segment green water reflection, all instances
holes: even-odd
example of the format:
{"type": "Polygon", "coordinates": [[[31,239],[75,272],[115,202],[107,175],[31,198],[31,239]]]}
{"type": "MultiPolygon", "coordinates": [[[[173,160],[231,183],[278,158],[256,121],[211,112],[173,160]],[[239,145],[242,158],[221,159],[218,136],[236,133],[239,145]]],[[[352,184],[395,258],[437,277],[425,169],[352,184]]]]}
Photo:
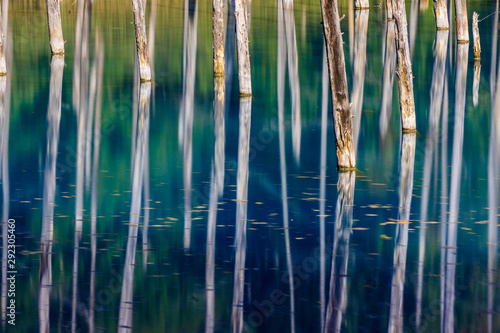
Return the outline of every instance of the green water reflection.
{"type": "MultiPolygon", "coordinates": [[[[44,1],[10,1],[5,33],[9,76],[0,78],[0,162],[2,189],[2,221],[16,219],[16,329],[20,331],[254,332],[311,331],[332,332],[399,331],[457,331],[494,332],[500,330],[498,254],[500,155],[500,97],[497,73],[498,14],[480,22],[483,62],[474,65],[469,45],[456,45],[454,32],[435,31],[431,1],[407,1],[413,66],[418,134],[401,135],[395,65],[394,24],[385,20],[385,4],[352,13],[347,1],[340,1],[347,70],[359,171],[341,174],[337,173],[328,76],[324,49],[319,1],[251,2],[250,40],[253,98],[239,99],[235,48],[234,15],[227,16],[226,77],[212,78],[211,3],[200,1],[147,1],[146,18],[154,82],[140,84],[136,70],[132,9],[128,2],[103,1],[76,8],[84,1],[61,2],[66,55],[50,57],[44,1]]],[[[10,331],[6,310],[7,252],[3,250],[2,265],[2,328],[10,331]]],[[[469,17],[476,10],[481,18],[495,11],[496,1],[468,1],[469,17]]],[[[2,232],[5,250],[7,226],[4,222],[2,232]]]]}

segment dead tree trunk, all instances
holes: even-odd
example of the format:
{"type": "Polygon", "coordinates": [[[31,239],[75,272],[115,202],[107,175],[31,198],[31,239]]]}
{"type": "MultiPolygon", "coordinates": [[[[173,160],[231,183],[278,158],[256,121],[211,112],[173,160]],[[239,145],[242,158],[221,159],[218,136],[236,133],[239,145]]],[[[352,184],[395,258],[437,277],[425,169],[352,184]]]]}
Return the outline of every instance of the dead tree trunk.
{"type": "Polygon", "coordinates": [[[5,55],[4,50],[4,40],[5,42],[6,38],[4,38],[2,17],[0,15],[0,76],[3,76],[7,74],[6,63],[5,55]]]}
{"type": "Polygon", "coordinates": [[[151,72],[149,60],[146,31],[145,16],[145,12],[144,5],[142,0],[132,0],[134,16],[135,33],[136,39],[137,51],[140,67],[140,79],[144,82],[151,81],[151,72]]]}
{"type": "Polygon", "coordinates": [[[46,0],[47,12],[48,24],[50,45],[52,54],[64,54],[64,43],[61,23],[60,4],[61,0],[46,0]]]}
{"type": "Polygon", "coordinates": [[[433,0],[434,13],[436,24],[437,31],[438,30],[449,30],[449,26],[448,15],[447,9],[446,0],[433,0]]]}
{"type": "Polygon", "coordinates": [[[481,52],[480,39],[478,25],[478,16],[477,12],[474,12],[473,15],[472,31],[473,35],[473,44],[474,60],[481,60],[481,52]]]}
{"type": "Polygon", "coordinates": [[[389,21],[390,21],[394,20],[392,4],[392,0],[386,0],[387,19],[389,21]]]}
{"type": "Polygon", "coordinates": [[[369,7],[369,0],[355,0],[355,9],[368,9],[369,7]]]}
{"type": "Polygon", "coordinates": [[[247,13],[247,0],[236,0],[235,7],[236,28],[237,38],[238,71],[240,92],[240,96],[252,96],[251,78],[248,36],[247,13]]]}
{"type": "Polygon", "coordinates": [[[416,131],[415,106],[414,100],[412,67],[409,46],[405,4],[404,0],[393,0],[393,12],[396,25],[396,37],[397,59],[398,68],[397,72],[399,84],[399,95],[402,124],[403,131],[408,132],[416,131]]]}
{"type": "Polygon", "coordinates": [[[466,0],[454,0],[455,6],[455,15],[457,31],[457,41],[460,45],[460,43],[469,43],[468,22],[467,15],[466,0]]]}
{"type": "Polygon", "coordinates": [[[339,170],[350,170],[355,169],[356,164],[353,140],[352,121],[352,116],[348,99],[348,94],[343,45],[338,9],[337,0],[322,0],[322,6],[323,26],[328,62],[332,99],[334,127],[335,131],[337,161],[339,170]]]}
{"type": "Polygon", "coordinates": [[[213,0],[213,20],[212,24],[213,48],[213,56],[214,76],[224,75],[224,24],[225,0],[213,0]]]}

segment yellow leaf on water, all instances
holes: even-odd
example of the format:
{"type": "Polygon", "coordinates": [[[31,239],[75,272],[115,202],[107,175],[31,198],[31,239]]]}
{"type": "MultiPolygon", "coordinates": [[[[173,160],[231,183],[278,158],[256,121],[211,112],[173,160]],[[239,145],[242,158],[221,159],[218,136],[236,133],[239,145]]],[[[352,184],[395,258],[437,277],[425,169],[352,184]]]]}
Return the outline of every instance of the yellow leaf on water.
{"type": "Polygon", "coordinates": [[[388,236],[384,234],[380,236],[380,238],[390,240],[388,239],[392,239],[393,238],[388,236]]]}

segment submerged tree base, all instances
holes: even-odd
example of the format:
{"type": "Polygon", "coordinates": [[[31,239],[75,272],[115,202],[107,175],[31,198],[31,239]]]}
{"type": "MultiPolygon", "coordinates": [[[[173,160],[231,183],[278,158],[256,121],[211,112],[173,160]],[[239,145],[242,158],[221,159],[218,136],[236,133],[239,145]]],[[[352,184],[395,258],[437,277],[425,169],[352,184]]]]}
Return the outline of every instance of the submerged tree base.
{"type": "Polygon", "coordinates": [[[402,133],[405,134],[418,133],[416,129],[402,129],[402,133]]]}
{"type": "Polygon", "coordinates": [[[340,172],[344,172],[359,171],[355,168],[357,167],[347,167],[337,166],[337,170],[340,172]]]}

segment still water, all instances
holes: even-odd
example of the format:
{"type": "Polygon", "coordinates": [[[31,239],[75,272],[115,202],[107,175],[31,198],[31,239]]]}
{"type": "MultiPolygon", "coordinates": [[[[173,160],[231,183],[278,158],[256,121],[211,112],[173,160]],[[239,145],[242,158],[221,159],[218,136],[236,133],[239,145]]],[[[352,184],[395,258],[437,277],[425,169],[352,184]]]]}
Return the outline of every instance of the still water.
{"type": "MultiPolygon", "coordinates": [[[[498,14],[481,21],[482,62],[474,64],[470,45],[457,45],[454,32],[435,31],[431,0],[407,1],[408,23],[413,65],[418,134],[401,135],[395,62],[394,25],[385,19],[385,3],[359,12],[350,11],[349,1],[339,1],[342,30],[357,153],[357,172],[339,173],[336,169],[335,147],[319,1],[250,2],[250,46],[253,98],[239,98],[235,50],[234,14],[227,17],[225,78],[212,78],[211,3],[204,1],[147,1],[146,20],[154,82],[139,84],[135,69],[133,16],[130,3],[108,0],[79,11],[77,1],[61,2],[66,55],[50,57],[44,1],[11,1],[6,25],[8,76],[0,78],[0,150],[3,238],[8,234],[8,218],[15,220],[15,297],[7,296],[7,243],[3,243],[1,316],[3,330],[57,332],[229,332],[374,332],[431,331],[496,332],[500,331],[498,252],[500,157],[500,102],[494,92],[497,82],[498,14]],[[10,299],[16,299],[15,328],[8,323],[10,299]]],[[[476,10],[482,18],[499,7],[495,1],[468,1],[469,21],[476,10]]]]}

